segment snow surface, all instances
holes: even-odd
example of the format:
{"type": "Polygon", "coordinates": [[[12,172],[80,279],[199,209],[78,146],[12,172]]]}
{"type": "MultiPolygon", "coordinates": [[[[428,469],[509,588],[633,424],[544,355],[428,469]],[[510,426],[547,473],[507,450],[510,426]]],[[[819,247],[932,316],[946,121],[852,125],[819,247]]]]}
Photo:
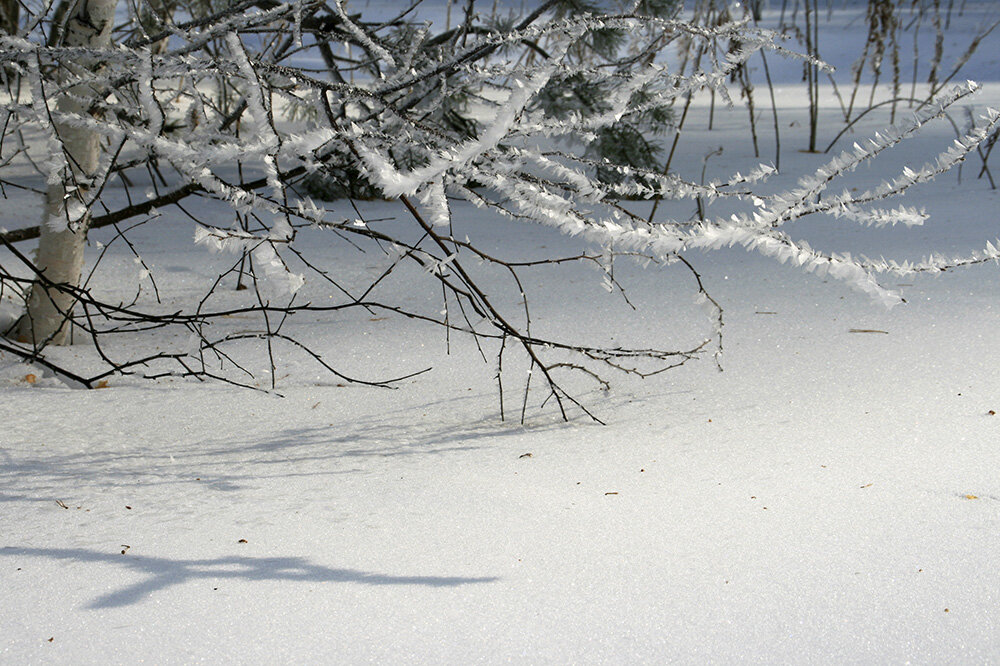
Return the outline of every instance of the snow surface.
{"type": "MultiPolygon", "coordinates": [[[[303,321],[295,331],[350,371],[372,377],[435,368],[392,391],[339,383],[292,354],[279,367],[279,397],[215,384],[114,380],[104,390],[75,390],[39,370],[0,356],[0,662],[5,664],[210,663],[666,663],[990,663],[1000,661],[1000,418],[999,275],[994,264],[909,281],[901,287],[908,303],[887,311],[859,294],[738,249],[690,256],[726,313],[724,373],[706,359],[643,382],[615,376],[611,392],[585,391],[581,398],[609,425],[597,426],[581,416],[566,424],[532,401],[526,423],[500,422],[494,373],[469,342],[453,336],[448,356],[442,332],[403,321],[345,317],[303,321]]],[[[678,266],[642,269],[625,261],[615,272],[640,310],[632,314],[602,288],[599,270],[539,272],[529,290],[546,316],[536,324],[588,339],[653,340],[666,346],[699,339],[711,325],[694,306],[691,276],[678,266]]],[[[960,186],[953,173],[903,200],[933,215],[922,228],[857,229],[846,221],[819,220],[799,225],[813,246],[916,260],[930,252],[966,254],[998,236],[997,197],[968,162],[960,186]]],[[[222,259],[191,246],[192,224],[180,214],[163,210],[164,218],[132,235],[168,298],[182,302],[222,259]]],[[[743,109],[716,110],[716,130],[706,132],[707,98],[683,140],[694,178],[708,149],[725,144],[725,156],[709,161],[709,178],[754,166],[743,109]]],[[[522,227],[455,206],[485,246],[525,256],[578,251],[578,243],[539,227],[522,227]]],[[[887,158],[917,166],[954,138],[950,126],[941,123],[887,158]]],[[[986,85],[976,104],[998,106],[998,40],[984,44],[971,74],[986,85]]],[[[798,152],[806,140],[790,126],[783,136],[783,184],[827,159],[798,152]]],[[[109,254],[104,279],[131,294],[140,267],[123,251],[109,254]]],[[[799,83],[788,73],[782,84],[783,125],[804,123],[799,83]]],[[[380,271],[378,259],[354,253],[339,259],[361,280],[380,271]]],[[[844,30],[820,41],[840,45],[848,64],[857,26],[844,19],[844,30]]],[[[762,161],[772,159],[767,101],[760,87],[762,161]]],[[[32,205],[5,200],[2,224],[32,217],[32,205]]],[[[896,172],[884,164],[849,176],[866,185],[896,172]]],[[[371,216],[400,214],[389,203],[370,203],[371,216]]],[[[949,39],[982,18],[971,12],[949,39]]]]}

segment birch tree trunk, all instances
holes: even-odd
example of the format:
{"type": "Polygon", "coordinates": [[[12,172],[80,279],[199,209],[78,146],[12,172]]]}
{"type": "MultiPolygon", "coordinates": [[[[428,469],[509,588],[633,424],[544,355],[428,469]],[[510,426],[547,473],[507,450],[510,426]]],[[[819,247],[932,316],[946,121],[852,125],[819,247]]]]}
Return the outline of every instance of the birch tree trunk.
{"type": "MultiPolygon", "coordinates": [[[[89,222],[90,188],[99,169],[101,136],[92,131],[57,119],[55,130],[62,144],[67,165],[63,170],[62,177],[50,178],[35,263],[52,286],[35,283],[28,298],[27,311],[17,327],[17,338],[33,343],[37,347],[49,344],[66,344],[69,340],[69,321],[76,299],[73,289],[80,285],[87,229],[89,222]]],[[[117,0],[78,0],[68,13],[62,45],[95,49],[109,46],[117,0]]],[[[58,96],[55,106],[59,114],[85,115],[89,113],[89,101],[96,92],[82,84],[70,87],[58,96]]],[[[64,64],[68,70],[91,68],[97,63],[69,62],[64,64]]]]}

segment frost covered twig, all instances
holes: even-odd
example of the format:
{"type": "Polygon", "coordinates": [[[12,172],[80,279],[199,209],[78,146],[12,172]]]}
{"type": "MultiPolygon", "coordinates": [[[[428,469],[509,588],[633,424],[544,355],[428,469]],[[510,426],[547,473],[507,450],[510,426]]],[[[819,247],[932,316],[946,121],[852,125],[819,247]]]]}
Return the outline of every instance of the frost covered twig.
{"type": "MultiPolygon", "coordinates": [[[[91,230],[123,222],[191,218],[196,248],[214,251],[226,265],[183,302],[162,292],[129,229],[118,230],[139,276],[129,296],[101,290],[102,258],[84,283],[51,279],[15,244],[33,237],[31,226],[0,233],[5,250],[0,281],[12,294],[25,294],[32,284],[69,296],[72,305],[60,307],[76,338],[91,350],[92,370],[64,369],[86,386],[115,375],[212,379],[276,391],[283,356],[297,355],[338,380],[388,388],[425,371],[424,367],[391,369],[374,379],[351,368],[351,354],[310,344],[297,322],[355,313],[370,320],[389,316],[443,328],[449,352],[452,334],[470,335],[483,359],[494,358],[503,416],[505,387],[519,362],[524,366],[521,419],[534,396],[567,419],[579,412],[599,421],[578,385],[608,389],[610,373],[648,377],[722,349],[723,310],[685,253],[735,245],[839,279],[890,305],[900,297],[878,284],[877,275],[944,269],[997,258],[995,245],[968,257],[907,263],[815,250],[786,231],[794,222],[817,214],[870,225],[920,224],[924,212],[904,206],[877,204],[952,168],[996,132],[998,117],[993,111],[935,160],[861,193],[828,194],[843,174],[875,159],[974,91],[966,85],[918,111],[909,125],[885,131],[832,160],[785,193],[763,194],[759,185],[776,171],[768,165],[707,183],[683,177],[662,161],[659,137],[680,128],[674,105],[708,89],[728,100],[727,83],[758,51],[788,52],[777,34],[750,26],[748,18],[705,24],[682,20],[664,3],[637,3],[627,13],[583,13],[568,0],[550,0],[523,18],[479,17],[469,4],[463,24],[437,31],[404,12],[390,20],[367,20],[340,0],[279,3],[257,0],[155,26],[129,27],[121,48],[48,44],[34,15],[26,33],[0,37],[0,70],[18,72],[26,83],[5,99],[7,121],[0,133],[0,169],[19,160],[35,160],[77,194],[91,230]],[[525,285],[528,271],[583,262],[597,266],[605,287],[631,303],[613,268],[622,256],[684,266],[695,279],[695,302],[708,310],[711,332],[687,344],[601,345],[567,335],[538,334],[543,313],[525,285]],[[566,257],[523,259],[487,250],[459,219],[460,200],[518,222],[544,225],[591,243],[597,249],[566,257]],[[88,133],[103,142],[100,163],[83,183],[60,139],[60,127],[88,133]],[[368,250],[383,261],[365,281],[313,251],[319,239],[340,251],[368,250]],[[637,214],[635,200],[697,201],[695,219],[665,219],[637,214]],[[377,198],[397,203],[400,214],[368,220],[354,203],[327,207],[322,200],[377,198]],[[147,353],[132,353],[127,342],[164,329],[176,333],[177,344],[147,353]],[[700,58],[691,71],[673,71],[660,54],[680,42],[700,58]],[[40,156],[21,138],[28,129],[49,138],[40,156]],[[733,215],[714,217],[712,203],[722,198],[741,208],[733,215]],[[430,295],[433,306],[398,296],[404,286],[430,295]],[[89,69],[64,65],[82,57],[103,64],[89,69]],[[124,203],[107,194],[110,183],[120,184],[124,203]],[[73,105],[52,105],[59,96],[72,97],[73,105]]],[[[3,343],[54,366],[44,340],[3,343]]],[[[4,172],[0,186],[31,187],[4,172]]],[[[823,64],[805,56],[810,69],[823,64]]]]}

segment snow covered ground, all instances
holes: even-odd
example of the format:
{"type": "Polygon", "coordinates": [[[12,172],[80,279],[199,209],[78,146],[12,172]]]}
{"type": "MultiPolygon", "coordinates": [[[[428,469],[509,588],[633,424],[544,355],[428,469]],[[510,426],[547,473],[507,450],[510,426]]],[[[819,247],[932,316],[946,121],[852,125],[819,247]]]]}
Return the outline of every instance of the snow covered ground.
{"type": "MultiPolygon", "coordinates": [[[[889,311],[844,287],[738,249],[689,256],[726,312],[724,373],[707,358],[648,380],[615,377],[611,390],[580,395],[607,426],[579,417],[566,424],[533,401],[524,424],[500,421],[494,373],[468,341],[453,337],[449,356],[442,332],[407,322],[349,317],[304,321],[296,331],[351,371],[385,376],[434,367],[393,391],[339,383],[292,355],[278,368],[280,397],[216,384],[114,380],[103,390],[76,390],[36,369],[0,356],[0,662],[7,663],[611,663],[993,663],[1000,657],[1000,385],[998,348],[1000,275],[993,263],[901,284],[907,303],[889,311]]],[[[599,272],[583,267],[539,276],[529,288],[545,310],[545,324],[587,338],[643,339],[671,347],[703,336],[710,324],[692,304],[692,277],[680,267],[642,269],[625,261],[616,275],[640,310],[632,313],[602,291],[599,272]]],[[[870,230],[831,220],[803,223],[801,234],[817,247],[915,260],[931,251],[963,255],[997,237],[999,195],[974,175],[979,164],[968,162],[960,185],[953,173],[906,197],[934,215],[923,228],[870,230]]],[[[191,222],[166,210],[164,219],[134,233],[167,298],[184,299],[218,259],[190,247],[191,222]]],[[[704,153],[722,144],[726,152],[709,162],[709,174],[721,176],[774,158],[766,98],[760,87],[762,158],[753,159],[743,109],[717,112],[715,130],[706,132],[707,98],[681,144],[696,178],[704,153]]],[[[572,253],[579,245],[544,228],[516,226],[464,210],[485,246],[515,254],[572,253]]],[[[782,185],[826,160],[803,152],[804,105],[791,69],[782,79],[782,185]]],[[[941,122],[870,170],[850,174],[857,183],[871,183],[946,149],[954,131],[941,122]]],[[[1000,106],[1000,39],[990,37],[966,73],[986,86],[974,104],[1000,106]]],[[[846,17],[820,37],[848,65],[859,28],[846,17]]],[[[109,255],[105,280],[133,284],[137,267],[125,252],[109,255]]],[[[971,4],[949,35],[958,46],[991,7],[971,4]]],[[[379,268],[375,259],[352,252],[339,259],[361,279],[379,268]]],[[[32,214],[32,202],[3,202],[4,225],[32,214]]],[[[371,215],[399,215],[386,203],[369,203],[371,215]]],[[[840,126],[832,121],[820,134],[824,144],[840,126]]],[[[828,88],[826,118],[836,117],[828,88]]]]}

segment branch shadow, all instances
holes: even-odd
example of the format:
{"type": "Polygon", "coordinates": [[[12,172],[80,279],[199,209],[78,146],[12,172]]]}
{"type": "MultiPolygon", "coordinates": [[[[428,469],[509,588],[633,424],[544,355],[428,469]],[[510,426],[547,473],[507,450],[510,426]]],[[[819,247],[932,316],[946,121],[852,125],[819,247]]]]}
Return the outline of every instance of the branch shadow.
{"type": "Polygon", "coordinates": [[[262,557],[232,556],[202,559],[176,559],[123,554],[111,554],[85,549],[39,548],[4,547],[0,551],[0,557],[36,557],[56,560],[111,565],[144,575],[142,580],[99,596],[86,606],[91,609],[115,608],[137,604],[157,591],[196,580],[237,579],[247,581],[273,581],[323,583],[352,583],[372,586],[411,585],[441,588],[496,582],[498,577],[400,576],[349,569],[333,568],[313,563],[302,557],[262,557]]]}
{"type": "MultiPolygon", "coordinates": [[[[72,498],[88,488],[132,488],[179,484],[213,492],[237,492],[269,479],[290,479],[308,477],[329,477],[366,472],[370,460],[413,457],[444,457],[489,448],[505,440],[513,440],[574,426],[558,421],[522,425],[500,424],[489,415],[476,420],[413,420],[412,408],[381,412],[377,418],[345,420],[322,426],[312,425],[278,429],[256,437],[234,434],[178,439],[176,445],[158,449],[136,446],[125,449],[121,442],[95,431],[86,448],[67,451],[54,447],[36,450],[18,446],[13,456],[0,445],[0,487],[7,485],[0,501],[51,501],[66,497],[67,483],[73,486],[72,498]]],[[[420,407],[429,411],[439,403],[429,402],[420,407]]],[[[454,406],[452,401],[441,401],[441,407],[454,406]]]]}

